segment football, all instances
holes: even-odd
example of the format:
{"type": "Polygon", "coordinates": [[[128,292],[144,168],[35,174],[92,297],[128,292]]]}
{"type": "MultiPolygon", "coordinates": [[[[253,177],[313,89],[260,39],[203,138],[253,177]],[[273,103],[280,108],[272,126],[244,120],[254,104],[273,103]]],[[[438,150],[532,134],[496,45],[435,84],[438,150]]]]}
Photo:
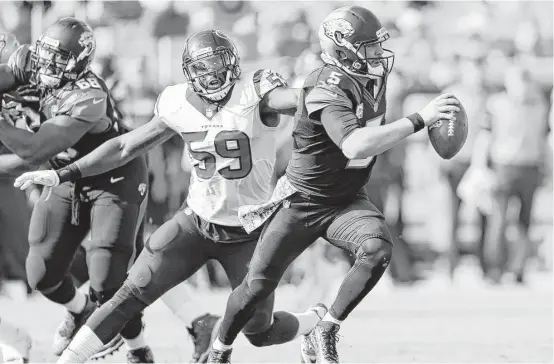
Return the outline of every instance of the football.
{"type": "Polygon", "coordinates": [[[428,133],[430,141],[434,149],[440,157],[447,160],[453,158],[462,148],[467,138],[468,132],[468,122],[467,115],[461,101],[459,105],[460,111],[456,113],[456,121],[444,120],[439,120],[428,127],[428,133]]]}

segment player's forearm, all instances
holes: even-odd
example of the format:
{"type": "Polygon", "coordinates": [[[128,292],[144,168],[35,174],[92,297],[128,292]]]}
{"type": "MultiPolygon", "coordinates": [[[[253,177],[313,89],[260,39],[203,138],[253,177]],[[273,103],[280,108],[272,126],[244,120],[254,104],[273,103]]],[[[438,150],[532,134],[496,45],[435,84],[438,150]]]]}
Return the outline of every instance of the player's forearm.
{"type": "Polygon", "coordinates": [[[6,120],[2,119],[0,122],[0,141],[13,153],[24,160],[28,163],[34,163],[33,158],[37,151],[39,146],[33,144],[33,133],[23,129],[20,129],[12,125],[6,120]]]}
{"type": "Polygon", "coordinates": [[[414,125],[408,118],[402,118],[392,123],[378,126],[370,126],[357,129],[348,136],[343,142],[342,148],[344,155],[350,159],[366,158],[378,155],[393,147],[399,142],[414,133],[414,125]]]}
{"type": "Polygon", "coordinates": [[[24,160],[18,156],[14,154],[4,154],[0,156],[0,177],[15,177],[25,172],[37,169],[39,166],[29,164],[24,160]]]}
{"type": "Polygon", "coordinates": [[[0,64],[0,93],[4,93],[12,90],[17,86],[17,82],[10,67],[6,64],[0,64]]]}

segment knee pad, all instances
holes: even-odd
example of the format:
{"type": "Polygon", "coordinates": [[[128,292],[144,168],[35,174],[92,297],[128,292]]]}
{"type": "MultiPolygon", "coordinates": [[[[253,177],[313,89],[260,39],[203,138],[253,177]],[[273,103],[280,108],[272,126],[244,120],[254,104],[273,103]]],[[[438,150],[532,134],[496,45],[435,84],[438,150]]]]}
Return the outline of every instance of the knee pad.
{"type": "Polygon", "coordinates": [[[121,331],[121,334],[123,338],[128,339],[133,339],[139,336],[143,328],[142,316],[142,312],[137,313],[132,319],[127,322],[121,331]]]}
{"type": "Polygon", "coordinates": [[[26,268],[27,280],[30,287],[34,290],[40,289],[41,284],[43,280],[46,275],[46,265],[44,259],[36,252],[31,249],[26,259],[26,268]]]}
{"type": "Polygon", "coordinates": [[[277,287],[278,283],[273,280],[266,278],[257,278],[255,279],[248,276],[246,283],[247,283],[247,289],[248,293],[255,297],[255,301],[258,302],[267,297],[274,292],[277,287]]]}
{"type": "Polygon", "coordinates": [[[371,238],[363,241],[360,245],[356,252],[356,260],[367,264],[369,263],[373,265],[381,265],[384,269],[389,265],[392,255],[392,244],[385,240],[378,238],[371,238]]]}

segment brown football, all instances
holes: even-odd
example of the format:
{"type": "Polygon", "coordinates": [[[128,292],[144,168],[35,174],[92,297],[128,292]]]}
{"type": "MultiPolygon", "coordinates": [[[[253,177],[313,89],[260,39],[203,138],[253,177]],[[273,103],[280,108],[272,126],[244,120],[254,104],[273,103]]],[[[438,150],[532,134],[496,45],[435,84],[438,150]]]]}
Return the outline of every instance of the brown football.
{"type": "Polygon", "coordinates": [[[439,120],[428,127],[428,132],[430,141],[434,149],[441,158],[448,160],[455,156],[462,148],[467,138],[468,132],[468,122],[467,115],[461,101],[458,106],[461,110],[456,113],[456,121],[444,120],[439,120]]]}

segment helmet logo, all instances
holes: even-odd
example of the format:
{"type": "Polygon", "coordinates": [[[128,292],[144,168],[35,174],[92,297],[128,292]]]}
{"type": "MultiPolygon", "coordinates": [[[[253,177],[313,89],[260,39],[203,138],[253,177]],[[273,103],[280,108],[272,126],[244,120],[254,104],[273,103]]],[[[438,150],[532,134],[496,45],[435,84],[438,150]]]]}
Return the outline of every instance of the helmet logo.
{"type": "Polygon", "coordinates": [[[81,34],[81,35],[78,41],[79,45],[81,45],[84,49],[78,57],[77,62],[92,54],[96,47],[95,40],[92,32],[86,31],[81,34]]]}
{"type": "Polygon", "coordinates": [[[333,19],[326,21],[322,24],[326,36],[333,40],[336,44],[340,46],[344,46],[345,44],[344,38],[352,36],[354,34],[355,30],[350,22],[341,18],[333,19]],[[336,36],[340,33],[340,38],[336,36]]]}

